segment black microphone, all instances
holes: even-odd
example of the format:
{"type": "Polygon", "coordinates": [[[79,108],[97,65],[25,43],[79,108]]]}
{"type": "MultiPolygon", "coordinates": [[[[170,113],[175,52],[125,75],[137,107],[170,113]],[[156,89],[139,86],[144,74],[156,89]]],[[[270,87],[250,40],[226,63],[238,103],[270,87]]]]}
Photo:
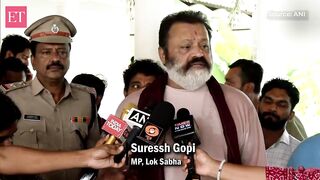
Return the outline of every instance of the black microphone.
{"type": "MultiPolygon", "coordinates": [[[[178,143],[182,145],[189,145],[193,143],[196,145],[200,145],[201,143],[198,137],[195,129],[193,116],[189,114],[191,113],[185,108],[180,108],[177,113],[177,117],[172,127],[172,136],[175,143],[178,143]]],[[[195,171],[194,156],[193,158],[194,153],[192,152],[188,154],[187,155],[190,160],[190,162],[188,165],[188,174],[186,178],[186,180],[193,180],[200,179],[200,177],[195,171]]]]}
{"type": "Polygon", "coordinates": [[[175,111],[174,106],[170,103],[165,101],[160,103],[154,108],[149,118],[143,126],[139,136],[137,136],[138,142],[138,144],[141,144],[154,145],[158,144],[160,140],[168,129],[172,123],[173,118],[174,120],[175,111]]]}
{"type": "Polygon", "coordinates": [[[140,132],[140,128],[137,126],[133,126],[133,127],[129,133],[129,134],[126,141],[123,144],[124,148],[122,152],[114,156],[114,162],[116,163],[120,163],[123,157],[129,152],[131,144],[132,144],[135,138],[139,133],[140,132]]]}
{"type": "Polygon", "coordinates": [[[139,126],[135,126],[130,132],[126,142],[125,143],[123,152],[117,155],[115,155],[114,160],[116,163],[120,162],[123,157],[131,148],[131,144],[134,142],[138,144],[149,145],[153,145],[158,144],[160,140],[168,129],[169,129],[171,123],[174,117],[175,111],[175,110],[172,104],[168,102],[161,102],[155,107],[150,116],[140,130],[139,126]],[[133,129],[136,129],[134,133],[130,133],[134,130],[133,129]]]}

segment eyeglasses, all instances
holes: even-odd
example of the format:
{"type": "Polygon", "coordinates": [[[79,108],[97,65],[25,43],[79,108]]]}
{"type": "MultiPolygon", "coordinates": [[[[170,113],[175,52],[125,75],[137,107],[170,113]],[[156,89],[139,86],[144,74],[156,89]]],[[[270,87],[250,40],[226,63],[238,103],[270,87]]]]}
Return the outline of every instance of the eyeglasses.
{"type": "Polygon", "coordinates": [[[50,50],[52,49],[45,49],[41,50],[40,52],[38,52],[41,57],[44,58],[50,58],[54,56],[52,55],[55,55],[61,58],[65,58],[69,57],[69,51],[68,51],[65,49],[56,49],[56,51],[50,50]]]}

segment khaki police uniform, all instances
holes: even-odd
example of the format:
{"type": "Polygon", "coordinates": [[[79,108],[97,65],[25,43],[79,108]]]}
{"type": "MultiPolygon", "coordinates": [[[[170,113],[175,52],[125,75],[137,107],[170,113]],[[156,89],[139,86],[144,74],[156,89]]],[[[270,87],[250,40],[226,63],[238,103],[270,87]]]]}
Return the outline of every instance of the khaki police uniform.
{"type": "MultiPolygon", "coordinates": [[[[94,146],[97,141],[100,137],[96,112],[96,108],[95,104],[92,100],[89,87],[74,84],[70,84],[65,80],[65,87],[64,96],[56,104],[51,93],[41,83],[36,76],[35,79],[19,86],[9,89],[6,93],[17,105],[22,112],[22,116],[17,125],[17,131],[14,135],[13,140],[14,144],[33,148],[57,151],[61,150],[66,151],[78,150],[94,146]],[[91,129],[89,128],[90,120],[92,116],[92,111],[95,116],[91,129]]],[[[67,18],[57,15],[45,17],[33,23],[30,27],[26,29],[25,34],[30,37],[30,40],[42,43],[70,43],[72,37],[76,34],[76,30],[74,26],[67,18]]],[[[44,179],[61,180],[68,180],[79,179],[81,169],[73,169],[43,174],[41,175],[44,179]]]]}
{"type": "MultiPolygon", "coordinates": [[[[18,129],[13,138],[13,143],[17,145],[40,149],[59,151],[62,150],[66,151],[83,149],[84,145],[81,138],[85,139],[85,143],[90,147],[94,146],[100,136],[97,121],[95,120],[92,127],[88,130],[88,126],[90,122],[92,106],[90,95],[85,86],[69,84],[65,80],[65,93],[62,99],[56,104],[50,92],[44,88],[37,78],[23,86],[14,88],[6,92],[7,94],[17,105],[23,114],[18,124],[18,129]],[[82,137],[79,137],[79,134],[75,131],[79,131],[82,137]]],[[[77,170],[70,170],[63,172],[49,173],[48,178],[51,179],[78,179],[80,171],[79,169],[77,170]]]]}

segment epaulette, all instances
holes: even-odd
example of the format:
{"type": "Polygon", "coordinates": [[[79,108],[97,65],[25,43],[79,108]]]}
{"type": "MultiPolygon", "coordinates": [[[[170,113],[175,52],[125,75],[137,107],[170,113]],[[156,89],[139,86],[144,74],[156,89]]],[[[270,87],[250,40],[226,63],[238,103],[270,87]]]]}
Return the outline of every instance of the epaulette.
{"type": "Polygon", "coordinates": [[[8,93],[8,92],[23,88],[29,86],[31,83],[31,81],[26,82],[24,81],[20,81],[22,82],[18,82],[6,84],[2,84],[0,88],[4,93],[8,93]]]}
{"type": "Polygon", "coordinates": [[[71,83],[70,86],[74,88],[76,88],[89,93],[92,94],[96,97],[96,92],[94,88],[79,84],[75,83],[71,83]]]}

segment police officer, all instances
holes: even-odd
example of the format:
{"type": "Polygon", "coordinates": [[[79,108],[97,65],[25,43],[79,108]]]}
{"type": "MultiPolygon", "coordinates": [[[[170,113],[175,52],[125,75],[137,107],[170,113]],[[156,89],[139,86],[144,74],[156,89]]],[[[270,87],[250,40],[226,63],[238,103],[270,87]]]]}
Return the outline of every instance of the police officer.
{"type": "MultiPolygon", "coordinates": [[[[76,150],[94,146],[100,135],[96,118],[96,111],[94,102],[90,100],[95,98],[90,93],[91,89],[81,85],[69,84],[64,77],[69,68],[70,61],[71,39],[76,33],[76,28],[67,18],[57,15],[51,15],[38,20],[25,30],[25,35],[29,36],[31,41],[31,51],[32,55],[31,60],[32,65],[36,72],[36,77],[23,85],[14,87],[6,92],[17,105],[22,113],[21,119],[18,123],[18,129],[13,138],[13,144],[18,145],[41,149],[52,150],[76,150]]],[[[45,179],[66,179],[70,180],[75,179],[79,179],[81,173],[81,169],[74,169],[40,175],[45,179]]]]}

